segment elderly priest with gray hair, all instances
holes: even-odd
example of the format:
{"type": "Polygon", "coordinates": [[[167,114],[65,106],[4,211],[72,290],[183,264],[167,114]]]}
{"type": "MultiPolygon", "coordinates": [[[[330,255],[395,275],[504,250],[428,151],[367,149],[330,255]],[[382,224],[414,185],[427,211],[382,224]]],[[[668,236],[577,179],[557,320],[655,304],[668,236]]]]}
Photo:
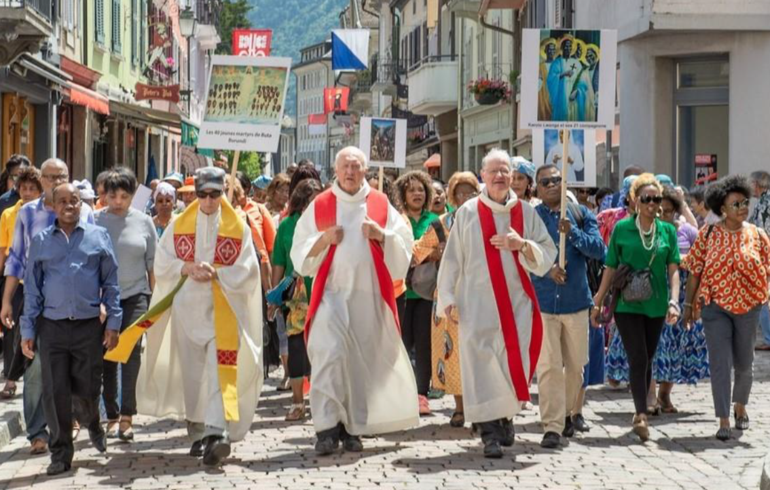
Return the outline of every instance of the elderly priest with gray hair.
{"type": "Polygon", "coordinates": [[[481,172],[485,187],[479,197],[469,200],[457,211],[454,225],[446,246],[438,278],[438,315],[459,318],[460,361],[466,420],[475,423],[480,430],[486,457],[499,458],[503,456],[502,446],[513,445],[513,426],[511,420],[520,410],[522,402],[530,400],[529,385],[539,356],[542,339],[542,321],[530,273],[542,276],[548,272],[557,254],[556,248],[544,224],[532,206],[520,200],[510,188],[512,176],[510,158],[507,152],[496,149],[489,152],[483,160],[481,172]]]}

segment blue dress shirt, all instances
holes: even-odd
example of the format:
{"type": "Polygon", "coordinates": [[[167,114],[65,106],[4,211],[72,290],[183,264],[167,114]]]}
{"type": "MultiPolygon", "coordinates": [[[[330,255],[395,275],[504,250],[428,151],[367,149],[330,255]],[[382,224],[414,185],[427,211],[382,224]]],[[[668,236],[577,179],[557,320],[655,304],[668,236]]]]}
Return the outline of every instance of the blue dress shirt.
{"type": "Polygon", "coordinates": [[[107,313],[106,329],[120,331],[122,317],[118,281],[118,265],[109,235],[104,228],[80,222],[69,237],[55,224],[34,237],[30,247],[27,270],[25,275],[24,312],[20,320],[22,339],[35,339],[36,321],[40,315],[51,320],[80,320],[96,318],[100,315],[100,305],[104,303],[107,313]]]}
{"type": "MultiPolygon", "coordinates": [[[[574,313],[588,308],[594,305],[587,278],[587,259],[605,260],[606,248],[599,232],[596,218],[587,208],[581,205],[580,208],[583,214],[583,229],[579,228],[577,222],[570,209],[567,210],[567,217],[572,222],[571,232],[567,235],[566,246],[566,269],[567,279],[565,285],[559,285],[547,274],[542,277],[531,274],[540,306],[542,312],[552,314],[565,314],[574,313]]],[[[560,217],[560,211],[553,211],[544,204],[539,204],[535,209],[541,217],[558,250],[559,242],[559,236],[558,225],[560,217]]]]}

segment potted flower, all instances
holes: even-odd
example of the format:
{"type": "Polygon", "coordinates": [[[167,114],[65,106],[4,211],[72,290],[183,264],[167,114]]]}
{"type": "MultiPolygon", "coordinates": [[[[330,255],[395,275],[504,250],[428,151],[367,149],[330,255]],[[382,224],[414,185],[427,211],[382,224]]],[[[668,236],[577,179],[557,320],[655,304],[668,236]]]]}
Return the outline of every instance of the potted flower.
{"type": "Polygon", "coordinates": [[[502,101],[506,102],[510,101],[511,95],[510,85],[505,81],[497,79],[480,78],[471,82],[468,86],[469,92],[474,95],[476,101],[482,105],[492,105],[502,101]]]}

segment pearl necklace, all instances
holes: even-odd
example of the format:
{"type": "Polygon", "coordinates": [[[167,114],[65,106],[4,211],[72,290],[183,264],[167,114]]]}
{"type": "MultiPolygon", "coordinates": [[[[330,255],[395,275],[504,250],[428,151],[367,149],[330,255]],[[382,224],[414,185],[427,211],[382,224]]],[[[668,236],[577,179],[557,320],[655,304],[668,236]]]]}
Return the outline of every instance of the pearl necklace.
{"type": "Polygon", "coordinates": [[[656,223],[654,220],[651,226],[649,231],[645,232],[642,228],[640,221],[639,215],[637,214],[635,221],[639,234],[643,247],[646,251],[650,251],[654,248],[655,240],[656,227],[656,223]]]}

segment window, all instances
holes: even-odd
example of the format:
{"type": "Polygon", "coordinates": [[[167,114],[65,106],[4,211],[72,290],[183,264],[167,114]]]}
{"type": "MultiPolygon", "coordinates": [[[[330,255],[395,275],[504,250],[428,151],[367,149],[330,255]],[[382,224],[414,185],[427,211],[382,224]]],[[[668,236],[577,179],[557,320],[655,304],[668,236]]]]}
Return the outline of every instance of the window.
{"type": "Polygon", "coordinates": [[[139,26],[140,34],[139,51],[138,56],[140,60],[140,66],[143,70],[146,65],[147,39],[146,35],[147,29],[147,17],[146,2],[143,0],[139,0],[140,8],[140,17],[139,26]]]}
{"type": "Polygon", "coordinates": [[[104,2],[107,0],[95,0],[95,38],[97,43],[104,44],[105,40],[105,21],[104,2]]]}
{"type": "Polygon", "coordinates": [[[112,28],[111,32],[112,38],[111,48],[114,53],[119,53],[122,51],[121,36],[122,32],[121,19],[121,0],[112,0],[112,7],[111,16],[112,24],[112,28]]]}
{"type": "Polygon", "coordinates": [[[131,43],[132,61],[132,65],[135,69],[139,64],[139,52],[138,27],[140,23],[138,16],[140,11],[139,4],[140,0],[132,0],[131,25],[131,43]]]}

